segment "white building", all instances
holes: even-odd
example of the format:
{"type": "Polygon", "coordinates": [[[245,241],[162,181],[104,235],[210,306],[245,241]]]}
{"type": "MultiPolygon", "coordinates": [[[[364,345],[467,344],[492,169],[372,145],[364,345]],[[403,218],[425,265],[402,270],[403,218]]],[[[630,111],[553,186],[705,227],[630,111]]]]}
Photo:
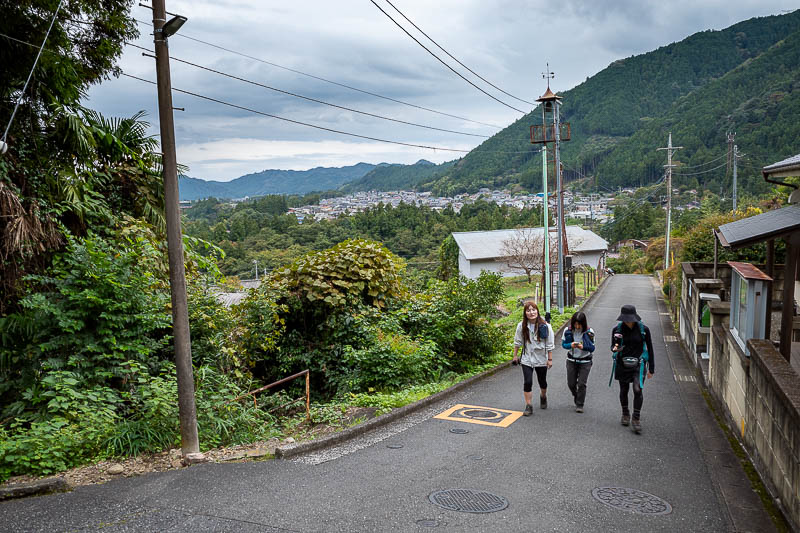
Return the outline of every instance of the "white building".
{"type": "MultiPolygon", "coordinates": [[[[516,236],[521,232],[543,235],[544,227],[503,230],[466,232],[456,232],[452,234],[459,248],[459,273],[471,279],[477,278],[482,271],[498,272],[505,276],[517,276],[525,273],[519,270],[509,270],[503,258],[503,242],[516,236]]],[[[604,266],[601,261],[608,248],[608,242],[593,232],[577,226],[567,226],[566,229],[569,252],[573,257],[573,266],[586,265],[595,268],[604,266]]],[[[552,240],[556,240],[555,228],[551,228],[550,235],[552,240]]],[[[556,261],[555,254],[551,254],[551,263],[556,261]]]]}

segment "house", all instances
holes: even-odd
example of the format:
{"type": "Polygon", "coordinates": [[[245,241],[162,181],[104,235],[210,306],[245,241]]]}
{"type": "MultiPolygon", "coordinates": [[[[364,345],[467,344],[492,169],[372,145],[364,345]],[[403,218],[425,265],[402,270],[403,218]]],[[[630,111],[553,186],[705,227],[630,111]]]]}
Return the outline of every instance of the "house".
{"type": "Polygon", "coordinates": [[[681,263],[682,283],[680,307],[680,338],[687,346],[725,420],[736,432],[754,465],[794,530],[800,529],[800,424],[800,317],[796,315],[800,253],[800,188],[776,179],[800,175],[800,154],[762,168],[765,181],[795,188],[789,198],[789,205],[747,218],[721,225],[716,231],[714,263],[681,263]],[[717,245],[730,250],[746,248],[766,242],[766,263],[762,265],[731,261],[718,265],[717,245]],[[784,241],[786,261],[784,265],[776,264],[776,240],[784,241]]]}
{"type": "MultiPolygon", "coordinates": [[[[522,235],[529,235],[536,239],[542,239],[544,232],[543,227],[488,231],[456,232],[452,234],[459,248],[459,273],[471,279],[477,278],[482,271],[498,272],[506,276],[515,276],[525,274],[520,270],[509,269],[504,260],[504,242],[522,235]]],[[[603,267],[603,258],[608,249],[608,243],[595,233],[577,226],[567,226],[566,229],[569,252],[573,257],[573,266],[587,265],[593,268],[603,267]]],[[[556,243],[556,229],[551,227],[550,234],[551,241],[556,243]]],[[[555,262],[555,253],[551,253],[551,262],[555,262]]]]}

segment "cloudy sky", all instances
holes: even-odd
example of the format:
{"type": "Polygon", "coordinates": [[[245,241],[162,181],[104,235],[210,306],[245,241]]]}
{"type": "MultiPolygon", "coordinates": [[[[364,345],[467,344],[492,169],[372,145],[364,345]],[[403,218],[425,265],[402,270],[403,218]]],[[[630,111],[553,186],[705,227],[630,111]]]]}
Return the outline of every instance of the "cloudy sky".
{"type": "MultiPolygon", "coordinates": [[[[557,2],[514,0],[389,0],[409,19],[466,66],[513,97],[484,84],[441,52],[384,0],[374,1],[427,47],[477,85],[506,104],[499,103],[468,84],[425,51],[368,0],[278,2],[259,0],[167,0],[167,10],[188,17],[188,21],[170,43],[173,87],[253,110],[247,111],[178,92],[174,94],[175,115],[178,161],[190,167],[189,175],[208,180],[226,181],[266,169],[302,169],[369,162],[412,163],[423,158],[437,163],[457,158],[460,152],[397,145],[339,134],[267,117],[257,112],[377,139],[457,150],[470,150],[533,108],[515,97],[532,102],[546,89],[542,74],[548,62],[556,77],[550,84],[555,91],[566,91],[605,68],[612,61],[646,52],[706,29],[721,29],[751,17],[781,14],[796,8],[796,0],[608,0],[564,0],[557,2]],[[266,89],[263,85],[371,114],[446,130],[440,131],[399,123],[313,102],[266,89]],[[179,59],[254,82],[248,83],[182,63],[179,59]]],[[[158,132],[156,90],[152,85],[123,76],[91,89],[87,105],[110,116],[128,116],[145,109],[154,134],[158,132]]],[[[128,46],[120,64],[125,73],[155,81],[154,59],[142,56],[142,50],[128,46]]],[[[152,11],[137,5],[133,12],[143,36],[135,44],[152,50],[152,11]]]]}

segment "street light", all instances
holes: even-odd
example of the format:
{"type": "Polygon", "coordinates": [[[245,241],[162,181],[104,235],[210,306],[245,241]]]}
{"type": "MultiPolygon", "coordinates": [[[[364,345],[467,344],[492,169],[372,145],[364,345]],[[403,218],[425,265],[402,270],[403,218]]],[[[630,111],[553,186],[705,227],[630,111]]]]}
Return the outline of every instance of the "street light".
{"type": "Polygon", "coordinates": [[[183,25],[188,19],[184,16],[176,15],[164,24],[165,25],[161,28],[162,34],[165,38],[169,37],[175,34],[183,25]]]}

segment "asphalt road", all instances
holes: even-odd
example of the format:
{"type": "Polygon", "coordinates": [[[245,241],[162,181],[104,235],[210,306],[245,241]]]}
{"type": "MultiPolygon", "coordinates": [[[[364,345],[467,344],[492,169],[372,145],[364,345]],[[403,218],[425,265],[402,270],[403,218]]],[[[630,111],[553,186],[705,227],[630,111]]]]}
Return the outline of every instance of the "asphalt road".
{"type": "MultiPolygon", "coordinates": [[[[688,374],[677,380],[665,351],[662,320],[651,279],[645,276],[613,276],[586,308],[590,326],[596,330],[598,349],[589,379],[585,414],[576,413],[566,383],[564,349],[556,348],[554,368],[549,372],[549,407],[502,427],[433,417],[459,404],[514,411],[523,410],[521,369],[511,366],[422,411],[342,445],[294,459],[232,464],[210,464],[79,488],[71,493],[0,502],[0,530],[9,531],[199,532],[204,531],[268,532],[287,531],[605,531],[729,531],[733,529],[725,496],[709,467],[708,456],[697,437],[691,412],[678,387],[696,387],[688,374]],[[645,385],[641,436],[620,425],[617,383],[608,388],[611,365],[609,335],[622,304],[633,303],[653,333],[656,362],[656,376],[645,385]],[[493,513],[452,511],[433,504],[428,497],[434,492],[465,488],[490,494],[488,503],[506,507],[493,513]],[[627,491],[600,491],[604,495],[616,495],[635,509],[652,511],[647,514],[611,507],[592,495],[604,487],[641,491],[658,498],[645,507],[627,491]]],[[[456,493],[455,501],[468,506],[475,502],[456,493]]],[[[510,419],[501,412],[481,415],[490,419],[510,419]]]]}

